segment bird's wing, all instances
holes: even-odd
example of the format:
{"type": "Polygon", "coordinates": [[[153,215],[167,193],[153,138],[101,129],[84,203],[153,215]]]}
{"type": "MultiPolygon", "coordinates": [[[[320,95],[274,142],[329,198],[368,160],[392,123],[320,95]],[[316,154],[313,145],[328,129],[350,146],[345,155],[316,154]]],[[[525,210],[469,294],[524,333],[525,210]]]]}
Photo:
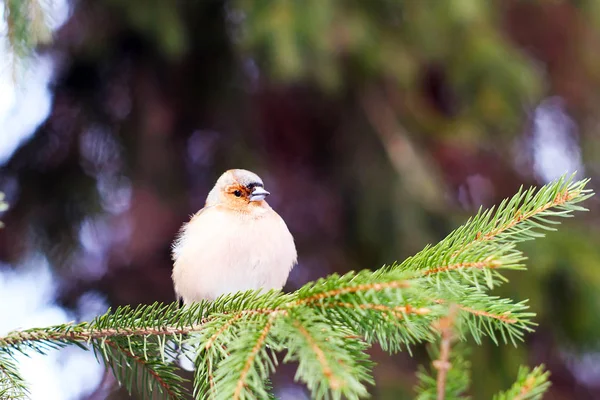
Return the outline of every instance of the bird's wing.
{"type": "Polygon", "coordinates": [[[181,241],[184,235],[188,225],[192,222],[196,220],[204,213],[208,210],[212,209],[217,206],[214,205],[210,206],[206,206],[193,215],[188,222],[183,224],[179,230],[174,241],[171,246],[172,254],[172,259],[174,262],[177,258],[178,254],[177,250],[181,243],[181,241]]]}

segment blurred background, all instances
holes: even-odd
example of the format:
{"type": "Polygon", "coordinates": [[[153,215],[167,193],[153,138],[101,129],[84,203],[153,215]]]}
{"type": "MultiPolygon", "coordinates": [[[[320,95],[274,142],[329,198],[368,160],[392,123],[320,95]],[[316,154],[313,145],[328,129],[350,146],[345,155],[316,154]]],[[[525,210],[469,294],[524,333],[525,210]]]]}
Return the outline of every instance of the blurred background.
{"type": "MultiPolygon", "coordinates": [[[[91,319],[111,306],[174,301],[171,280],[170,244],[182,223],[201,207],[216,178],[227,168],[247,168],[259,173],[271,193],[270,204],[283,216],[296,240],[300,259],[285,288],[292,291],[306,282],[334,272],[377,267],[402,259],[438,241],[478,210],[513,194],[520,185],[541,185],[567,172],[578,171],[578,177],[591,177],[596,191],[600,166],[600,2],[596,0],[454,0],[184,0],[2,0],[0,11],[0,189],[11,207],[0,216],[6,227],[0,231],[0,331],[91,319]]],[[[522,246],[529,258],[530,271],[510,274],[511,283],[497,291],[500,295],[529,300],[539,326],[522,347],[486,345],[472,350],[473,399],[484,399],[514,382],[519,364],[546,364],[552,373],[552,387],[547,399],[600,399],[600,209],[598,197],[587,202],[590,213],[577,215],[548,237],[522,246]]],[[[36,399],[128,399],[90,354],[75,348],[23,359],[21,366],[36,399]]],[[[420,352],[390,356],[374,347],[376,387],[370,388],[374,399],[411,399],[417,364],[428,361],[420,352]]],[[[293,382],[294,366],[284,366],[273,379],[277,398],[308,399],[305,389],[293,382]]]]}

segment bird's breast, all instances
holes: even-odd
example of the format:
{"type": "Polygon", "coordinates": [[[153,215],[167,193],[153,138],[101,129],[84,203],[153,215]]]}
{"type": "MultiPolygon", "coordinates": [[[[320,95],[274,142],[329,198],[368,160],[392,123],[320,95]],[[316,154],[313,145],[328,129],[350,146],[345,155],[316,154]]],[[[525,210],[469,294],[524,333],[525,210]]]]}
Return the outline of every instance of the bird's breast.
{"type": "Polygon", "coordinates": [[[296,260],[296,251],[293,238],[283,220],[273,210],[266,210],[261,213],[248,214],[224,211],[217,208],[206,210],[187,224],[174,250],[175,265],[173,275],[176,290],[186,303],[203,299],[211,300],[222,294],[251,289],[279,289],[284,285],[290,270],[296,260]]]}

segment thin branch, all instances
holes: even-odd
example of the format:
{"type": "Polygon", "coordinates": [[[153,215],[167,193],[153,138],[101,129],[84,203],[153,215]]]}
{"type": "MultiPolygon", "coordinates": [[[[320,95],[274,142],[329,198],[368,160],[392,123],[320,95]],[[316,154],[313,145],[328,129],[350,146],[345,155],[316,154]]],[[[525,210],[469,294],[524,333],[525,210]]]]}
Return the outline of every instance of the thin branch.
{"type": "Polygon", "coordinates": [[[3,337],[0,337],[0,347],[6,347],[18,345],[25,342],[48,341],[56,341],[85,342],[96,339],[100,339],[114,337],[139,336],[160,335],[184,335],[200,330],[203,324],[197,324],[183,327],[179,326],[164,326],[157,328],[150,327],[128,328],[84,329],[80,330],[60,331],[49,332],[46,330],[40,331],[36,330],[18,331],[14,331],[3,337]]]}
{"type": "Polygon", "coordinates": [[[557,193],[553,201],[541,206],[536,209],[524,214],[516,213],[513,220],[504,226],[501,226],[475,240],[484,241],[490,240],[519,223],[545,211],[553,207],[559,206],[564,204],[571,200],[580,194],[578,191],[570,193],[568,189],[563,193],[557,193]]]}
{"type": "Polygon", "coordinates": [[[446,382],[448,371],[452,366],[450,362],[450,354],[451,344],[453,340],[453,328],[456,311],[453,305],[450,310],[449,315],[441,319],[436,323],[436,327],[440,333],[441,337],[440,350],[439,358],[433,362],[433,367],[438,370],[437,379],[437,400],[444,400],[446,391],[446,382]]]}
{"type": "MultiPolygon", "coordinates": [[[[120,346],[112,340],[105,340],[105,344],[114,349],[124,354],[127,358],[131,359],[148,371],[152,378],[163,388],[170,398],[179,398],[179,396],[174,392],[169,384],[163,380],[161,376],[149,365],[145,359],[136,355],[132,353],[128,350],[120,346]]],[[[110,362],[110,360],[106,360],[106,362],[110,362]]]]}
{"type": "Polygon", "coordinates": [[[345,303],[342,302],[338,303],[332,303],[326,307],[333,307],[356,308],[386,312],[388,312],[400,319],[403,318],[403,314],[407,314],[424,315],[428,314],[432,311],[428,308],[416,308],[409,305],[392,307],[380,304],[359,304],[345,303]]]}
{"type": "Polygon", "coordinates": [[[215,388],[214,375],[213,370],[212,359],[209,357],[207,360],[208,377],[210,389],[210,391],[212,398],[214,398],[216,393],[215,392],[215,388]]]}
{"type": "Polygon", "coordinates": [[[360,98],[362,107],[368,120],[378,137],[386,153],[391,164],[402,180],[406,189],[416,198],[422,200],[421,204],[433,210],[443,210],[443,205],[440,195],[444,184],[430,159],[411,141],[409,133],[398,121],[397,114],[387,96],[378,89],[371,86],[360,98]]]}
{"type": "MultiPolygon", "coordinates": [[[[0,348],[4,347],[15,346],[26,342],[47,341],[70,342],[87,342],[91,340],[108,338],[113,337],[146,336],[186,335],[192,333],[201,331],[204,325],[213,319],[209,317],[202,320],[200,324],[194,324],[187,326],[175,325],[167,325],[159,327],[113,328],[103,328],[99,329],[94,327],[77,329],[51,331],[60,327],[51,327],[44,330],[37,330],[33,329],[24,331],[13,331],[3,337],[0,337],[0,348]]],[[[258,309],[243,310],[233,314],[235,318],[239,313],[239,317],[247,315],[270,314],[280,310],[262,308],[258,309]]],[[[66,329],[73,328],[69,325],[66,329]]]]}
{"type": "Polygon", "coordinates": [[[499,235],[514,227],[519,223],[532,218],[541,213],[551,208],[563,205],[572,200],[581,194],[581,191],[569,191],[567,187],[564,193],[558,193],[553,200],[535,209],[523,214],[519,211],[516,212],[511,221],[504,225],[496,228],[485,234],[478,232],[476,236],[472,241],[467,243],[453,254],[454,257],[476,243],[480,242],[493,240],[499,235]]]}
{"type": "Polygon", "coordinates": [[[250,370],[258,353],[262,347],[271,329],[274,320],[278,313],[272,313],[261,333],[246,362],[237,383],[233,398],[235,400],[239,400],[243,389],[245,385],[245,381],[246,377],[250,370]]]}
{"type": "Polygon", "coordinates": [[[294,321],[294,325],[298,330],[306,339],[312,349],[316,355],[318,360],[321,365],[322,370],[324,375],[328,378],[329,385],[332,390],[337,390],[342,386],[339,380],[335,377],[331,368],[328,363],[323,350],[319,347],[310,334],[298,321],[294,321]]]}
{"type": "Polygon", "coordinates": [[[449,368],[451,368],[451,365],[449,361],[451,343],[449,335],[443,334],[441,343],[440,348],[440,358],[433,363],[434,367],[438,370],[437,381],[437,400],[444,400],[445,397],[446,379],[449,368]]]}
{"type": "Polygon", "coordinates": [[[444,266],[436,267],[423,271],[422,275],[430,275],[442,272],[445,272],[465,268],[470,268],[481,269],[488,268],[493,269],[498,268],[503,264],[497,260],[494,260],[492,256],[491,256],[482,261],[458,263],[450,265],[444,266]]]}
{"type": "Polygon", "coordinates": [[[518,322],[518,320],[505,315],[494,314],[486,311],[478,310],[465,306],[459,304],[458,307],[462,310],[478,316],[481,316],[496,319],[509,324],[513,324],[518,322]]]}
{"type": "MultiPolygon", "coordinates": [[[[44,330],[13,331],[4,337],[0,337],[0,347],[6,347],[15,346],[26,343],[48,341],[65,342],[89,342],[90,340],[117,337],[160,335],[184,335],[201,331],[204,325],[213,319],[207,316],[201,323],[188,326],[174,325],[169,325],[161,327],[107,328],[103,329],[84,327],[63,328],[59,331],[57,327],[44,330]]],[[[311,296],[292,302],[280,307],[244,310],[233,313],[231,319],[216,333],[206,343],[205,348],[210,348],[221,333],[244,316],[253,315],[271,315],[289,310],[300,306],[313,304],[320,300],[337,296],[344,294],[362,291],[393,289],[410,287],[410,282],[402,280],[388,282],[364,284],[340,288],[311,296]]],[[[340,302],[327,305],[319,305],[329,307],[340,306],[350,308],[359,308],[391,313],[400,318],[404,314],[424,315],[432,311],[427,308],[414,308],[409,305],[392,307],[379,304],[367,304],[355,305],[351,303],[340,302]]],[[[517,320],[506,315],[499,315],[461,305],[457,306],[462,310],[483,317],[493,318],[509,324],[517,323],[517,320]]],[[[438,299],[434,303],[443,304],[444,300],[438,299]]]]}
{"type": "MultiPolygon", "coordinates": [[[[513,324],[518,322],[518,319],[510,318],[508,315],[496,314],[481,310],[474,309],[470,307],[459,304],[454,305],[461,310],[468,312],[474,315],[484,317],[496,319],[509,324],[513,324]]],[[[438,304],[443,304],[447,302],[441,299],[437,299],[433,301],[438,304]]]]}
{"type": "Polygon", "coordinates": [[[393,281],[381,283],[372,283],[340,288],[328,291],[323,293],[319,293],[289,304],[291,306],[306,304],[310,304],[326,298],[335,297],[344,294],[354,293],[362,291],[368,291],[370,290],[379,291],[392,288],[393,289],[406,288],[410,287],[410,283],[405,280],[400,280],[396,281],[393,281]]]}
{"type": "Polygon", "coordinates": [[[214,344],[218,337],[236,322],[244,316],[244,313],[239,313],[236,315],[232,316],[232,318],[225,323],[218,331],[209,338],[205,345],[205,349],[207,350],[214,344]]]}
{"type": "MultiPolygon", "coordinates": [[[[160,335],[184,335],[200,331],[205,323],[210,321],[211,317],[207,317],[199,324],[184,326],[179,325],[175,326],[169,325],[160,327],[112,328],[97,329],[93,328],[87,328],[51,331],[53,327],[43,330],[14,331],[0,338],[0,348],[18,345],[25,342],[48,341],[56,341],[85,342],[95,339],[114,337],[160,335]]],[[[345,287],[314,295],[273,309],[263,308],[238,311],[239,317],[254,314],[263,314],[268,315],[281,312],[298,306],[309,305],[323,299],[350,293],[373,290],[378,291],[389,289],[405,288],[411,286],[407,280],[373,283],[345,287]]]]}

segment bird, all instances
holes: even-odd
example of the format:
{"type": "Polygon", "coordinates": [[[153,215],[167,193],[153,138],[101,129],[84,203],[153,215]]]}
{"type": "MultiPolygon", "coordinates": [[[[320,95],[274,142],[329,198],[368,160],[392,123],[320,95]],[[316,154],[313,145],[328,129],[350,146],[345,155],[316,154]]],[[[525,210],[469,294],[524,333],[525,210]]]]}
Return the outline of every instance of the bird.
{"type": "Polygon", "coordinates": [[[283,219],[270,206],[265,199],[270,194],[265,188],[262,180],[256,173],[243,169],[230,169],[222,174],[208,194],[203,208],[194,215],[183,225],[172,246],[173,269],[172,278],[176,295],[181,303],[187,305],[204,300],[212,301],[222,295],[249,290],[281,290],[287,281],[290,272],[297,262],[297,254],[294,239],[283,219]]]}

